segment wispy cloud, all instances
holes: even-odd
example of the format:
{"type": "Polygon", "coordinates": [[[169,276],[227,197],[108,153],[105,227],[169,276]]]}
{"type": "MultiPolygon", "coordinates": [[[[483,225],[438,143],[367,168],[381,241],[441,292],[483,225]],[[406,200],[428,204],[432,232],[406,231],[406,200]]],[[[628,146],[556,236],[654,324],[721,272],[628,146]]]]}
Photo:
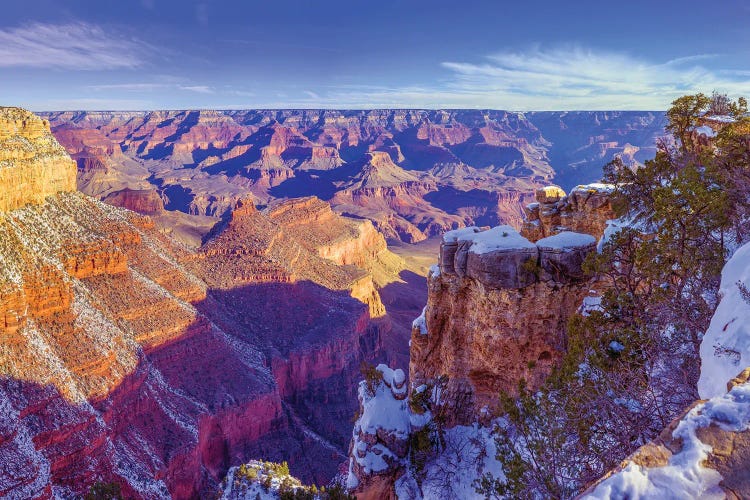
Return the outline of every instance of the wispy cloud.
{"type": "Polygon", "coordinates": [[[206,85],[182,85],[178,87],[180,91],[181,90],[189,91],[198,93],[209,94],[213,94],[214,92],[213,88],[206,85]]]}
{"type": "Polygon", "coordinates": [[[479,90],[489,99],[493,94],[504,100],[514,97],[520,102],[546,108],[561,106],[583,108],[609,107],[624,108],[665,108],[672,99],[684,94],[715,89],[733,94],[748,89],[748,78],[730,76],[707,68],[697,63],[717,56],[703,54],[673,59],[662,63],[656,63],[621,53],[601,52],[571,46],[548,50],[536,49],[520,53],[500,53],[487,57],[485,63],[446,62],[442,65],[453,73],[449,87],[459,92],[475,92],[479,90]]]}
{"type": "Polygon", "coordinates": [[[142,65],[152,49],[144,42],[109,31],[105,32],[100,26],[81,22],[64,24],[53,24],[35,23],[13,28],[0,29],[0,67],[8,67],[17,66],[43,68],[57,68],[75,70],[96,70],[122,68],[134,68],[142,65]]]}
{"type": "Polygon", "coordinates": [[[69,99],[52,99],[29,103],[25,103],[21,102],[16,104],[34,111],[84,110],[116,110],[120,111],[143,110],[154,109],[155,105],[155,101],[135,99],[109,99],[87,98],[71,98],[69,99]]]}
{"type": "Polygon", "coordinates": [[[97,85],[90,85],[85,88],[96,91],[112,91],[135,92],[147,92],[167,88],[175,86],[171,84],[161,83],[142,82],[138,83],[107,84],[97,85]]]}
{"type": "Polygon", "coordinates": [[[193,85],[172,83],[156,82],[136,82],[134,83],[106,84],[92,85],[85,86],[87,89],[95,91],[133,92],[140,93],[168,90],[177,90],[193,92],[205,94],[212,94],[216,92],[213,87],[206,85],[193,85]]]}
{"type": "Polygon", "coordinates": [[[434,84],[397,87],[333,87],[328,91],[312,95],[305,91],[295,101],[270,103],[290,107],[419,107],[491,108],[521,110],[622,109],[666,109],[672,100],[684,94],[700,92],[709,93],[714,89],[733,95],[747,93],[750,88],[750,73],[743,70],[715,69],[719,55],[700,54],[656,62],[622,53],[590,50],[577,46],[560,46],[548,49],[536,47],[520,52],[503,52],[490,55],[477,62],[449,61],[440,64],[448,72],[442,80],[434,84]],[[711,61],[710,70],[704,64],[711,61]]]}

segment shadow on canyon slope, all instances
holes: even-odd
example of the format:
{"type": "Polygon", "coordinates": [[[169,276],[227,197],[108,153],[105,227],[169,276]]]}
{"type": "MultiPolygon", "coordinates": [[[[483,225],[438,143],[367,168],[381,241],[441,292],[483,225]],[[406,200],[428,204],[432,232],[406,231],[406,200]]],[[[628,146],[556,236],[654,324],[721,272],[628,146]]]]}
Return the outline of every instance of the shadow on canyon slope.
{"type": "Polygon", "coordinates": [[[409,360],[409,340],[411,336],[411,326],[414,319],[419,316],[427,300],[427,283],[425,277],[408,270],[403,270],[399,276],[402,281],[394,281],[379,290],[381,299],[388,312],[388,317],[391,323],[391,328],[382,335],[383,348],[390,366],[402,368],[408,374],[409,360]]]}
{"type": "Polygon", "coordinates": [[[386,360],[381,336],[390,332],[389,320],[370,320],[366,306],[348,296],[348,291],[333,291],[310,282],[290,283],[258,283],[227,290],[210,290],[207,298],[194,305],[205,315],[165,342],[140,353],[137,367],[102,399],[78,404],[65,399],[55,387],[7,378],[0,380],[0,437],[0,463],[7,464],[0,475],[0,493],[34,497],[49,491],[49,483],[83,493],[94,481],[116,481],[128,496],[144,496],[136,484],[160,491],[153,478],[162,481],[161,492],[176,498],[206,498],[214,495],[228,468],[252,459],[287,460],[293,473],[308,483],[327,484],[345,461],[354,413],[357,407],[356,389],[361,361],[378,362],[386,360]]]}

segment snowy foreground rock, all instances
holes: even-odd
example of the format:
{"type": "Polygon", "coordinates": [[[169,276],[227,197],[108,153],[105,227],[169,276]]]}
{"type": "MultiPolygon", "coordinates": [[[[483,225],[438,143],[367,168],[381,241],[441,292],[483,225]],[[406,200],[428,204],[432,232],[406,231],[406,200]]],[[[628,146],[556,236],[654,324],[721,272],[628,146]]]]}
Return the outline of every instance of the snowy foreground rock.
{"type": "MultiPolygon", "coordinates": [[[[350,452],[350,461],[347,488],[357,494],[358,498],[373,499],[392,498],[394,492],[397,498],[411,500],[453,498],[467,499],[482,498],[474,489],[474,482],[488,471],[497,477],[501,474],[499,463],[495,459],[496,452],[490,426],[459,426],[439,430],[430,411],[420,412],[408,399],[404,372],[400,369],[393,370],[382,363],[359,385],[360,415],[355,424],[350,452]]],[[[440,390],[424,385],[413,390],[416,398],[430,399],[432,407],[439,407],[441,397],[440,390]]]]}
{"type": "Polygon", "coordinates": [[[750,498],[750,369],[750,304],[747,289],[750,279],[750,243],[736,251],[723,270],[721,288],[722,298],[701,345],[702,368],[698,387],[701,396],[709,399],[698,402],[662,432],[659,438],[642,447],[624,461],[621,466],[588,490],[581,498],[588,499],[619,499],[750,498]]]}

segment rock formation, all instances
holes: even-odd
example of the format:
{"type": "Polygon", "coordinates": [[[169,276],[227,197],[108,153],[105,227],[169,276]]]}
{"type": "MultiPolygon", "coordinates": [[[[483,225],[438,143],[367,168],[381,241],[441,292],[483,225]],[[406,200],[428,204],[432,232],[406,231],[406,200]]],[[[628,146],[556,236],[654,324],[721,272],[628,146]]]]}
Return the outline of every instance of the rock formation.
{"type": "MultiPolygon", "coordinates": [[[[211,496],[229,467],[256,457],[289,461],[294,472],[319,483],[327,482],[344,459],[355,398],[352,390],[360,363],[381,353],[380,325],[370,317],[383,311],[369,269],[392,268],[394,260],[370,224],[341,218],[319,199],[293,201],[259,212],[252,203],[239,203],[230,218],[196,251],[176,243],[160,232],[151,218],[103,203],[74,190],[75,165],[35,115],[15,108],[0,108],[0,123],[6,124],[0,149],[8,194],[0,220],[0,339],[0,496],[17,498],[80,497],[94,482],[117,482],[129,498],[186,498],[211,496]],[[48,176],[46,197],[13,188],[41,175],[48,176]]],[[[152,193],[119,193],[121,203],[146,211],[160,208],[152,193]]]]}
{"type": "Polygon", "coordinates": [[[747,498],[750,493],[750,479],[747,474],[750,452],[750,369],[746,369],[737,377],[727,384],[727,393],[710,399],[696,402],[662,431],[658,438],[643,446],[623,461],[621,465],[607,474],[584,492],[579,498],[584,499],[626,498],[638,495],[644,497],[719,498],[738,499],[747,498]]]}
{"type": "Polygon", "coordinates": [[[419,422],[415,421],[413,426],[408,406],[406,377],[402,369],[393,370],[382,364],[375,368],[368,379],[360,382],[358,390],[360,409],[354,427],[351,444],[347,488],[356,492],[359,500],[394,499],[393,484],[404,472],[405,461],[409,448],[409,435],[419,428],[419,422]]]}
{"type": "Polygon", "coordinates": [[[164,205],[163,201],[156,190],[150,189],[134,190],[129,188],[125,188],[121,190],[112,192],[103,199],[104,202],[112,205],[122,207],[146,215],[160,215],[164,210],[164,205]]]}
{"type": "Polygon", "coordinates": [[[30,204],[42,204],[47,196],[76,190],[76,167],[65,151],[51,134],[49,122],[18,108],[0,108],[0,187],[0,211],[6,212],[30,204]]]}
{"type": "MultiPolygon", "coordinates": [[[[601,177],[601,166],[616,154],[631,165],[654,155],[655,138],[663,134],[663,114],[626,112],[544,113],[514,113],[502,111],[386,110],[354,111],[320,110],[273,110],[205,111],[103,112],[71,112],[46,114],[58,137],[79,164],[79,189],[102,200],[115,191],[155,189],[169,210],[218,218],[230,212],[238,200],[250,197],[260,206],[288,198],[315,196],[331,203],[336,212],[368,219],[387,237],[413,243],[462,226],[510,224],[520,228],[523,205],[532,197],[535,189],[555,180],[568,188],[601,177]]],[[[156,224],[170,226],[176,219],[159,219],[156,224]]]]}
{"type": "Polygon", "coordinates": [[[466,398],[471,402],[464,415],[456,415],[458,422],[474,421],[482,407],[494,404],[500,391],[515,392],[519,380],[524,379],[533,388],[541,383],[564,351],[566,321],[576,311],[589,288],[581,269],[584,258],[595,249],[596,238],[585,234],[565,232],[532,243],[509,226],[499,226],[488,230],[472,227],[446,233],[441,244],[439,265],[432,270],[428,282],[428,301],[424,314],[424,323],[414,330],[412,336],[410,372],[412,381],[417,384],[445,375],[449,376],[451,392],[466,398]]]}
{"type": "Polygon", "coordinates": [[[566,196],[564,191],[557,186],[547,186],[536,191],[536,202],[526,205],[525,209],[526,219],[521,229],[523,235],[533,241],[564,231],[571,231],[595,235],[602,235],[607,225],[607,221],[616,218],[611,205],[610,196],[613,186],[598,183],[583,185],[578,185],[566,196]]]}

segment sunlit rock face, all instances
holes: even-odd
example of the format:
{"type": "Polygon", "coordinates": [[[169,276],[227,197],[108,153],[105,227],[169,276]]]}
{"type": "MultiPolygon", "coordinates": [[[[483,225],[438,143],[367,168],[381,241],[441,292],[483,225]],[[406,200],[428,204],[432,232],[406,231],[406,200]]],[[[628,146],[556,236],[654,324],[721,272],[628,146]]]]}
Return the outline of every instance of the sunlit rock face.
{"type": "Polygon", "coordinates": [[[433,268],[428,280],[428,300],[424,315],[424,328],[414,328],[412,335],[410,372],[416,384],[444,375],[449,377],[450,393],[466,397],[469,403],[463,415],[456,415],[457,422],[464,423],[474,420],[482,407],[495,405],[499,391],[514,393],[523,378],[533,388],[542,383],[564,351],[566,323],[588,291],[588,285],[581,270],[582,259],[595,249],[596,239],[590,235],[568,232],[532,243],[509,226],[500,226],[492,229],[468,228],[446,233],[441,246],[440,265],[433,268]]]}
{"type": "Polygon", "coordinates": [[[493,407],[501,390],[513,394],[522,378],[532,389],[541,385],[565,351],[567,322],[578,309],[593,284],[583,271],[583,263],[588,255],[596,250],[597,240],[602,237],[608,218],[614,217],[609,198],[611,187],[602,185],[577,186],[569,196],[558,186],[541,187],[536,194],[537,202],[528,209],[531,215],[520,233],[509,225],[491,228],[469,227],[445,233],[441,242],[438,265],[433,267],[428,278],[428,301],[422,317],[415,324],[412,334],[410,356],[410,375],[415,384],[448,375],[450,397],[462,398],[467,402],[464,414],[455,416],[457,424],[476,421],[484,406],[493,407]]]}
{"type": "Polygon", "coordinates": [[[579,232],[599,237],[603,234],[608,221],[616,218],[611,202],[611,193],[615,186],[599,183],[588,184],[576,186],[567,196],[559,186],[547,186],[536,191],[536,202],[525,205],[525,220],[521,228],[521,233],[532,242],[565,231],[579,232]]]}
{"type": "Polygon", "coordinates": [[[19,108],[7,107],[0,107],[0,211],[6,212],[30,204],[41,204],[47,196],[63,192],[76,191],[76,168],[74,163],[50,132],[49,122],[19,108]]]}

